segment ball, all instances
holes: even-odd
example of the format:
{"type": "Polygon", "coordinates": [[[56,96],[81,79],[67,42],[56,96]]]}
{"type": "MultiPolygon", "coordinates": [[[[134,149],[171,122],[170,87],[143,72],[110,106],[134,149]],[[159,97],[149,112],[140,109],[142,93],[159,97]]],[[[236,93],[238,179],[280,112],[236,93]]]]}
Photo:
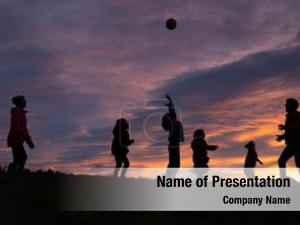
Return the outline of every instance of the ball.
{"type": "Polygon", "coordinates": [[[176,20],[174,18],[171,18],[167,19],[167,20],[165,24],[167,28],[167,29],[172,30],[174,30],[176,28],[177,24],[176,20]]]}

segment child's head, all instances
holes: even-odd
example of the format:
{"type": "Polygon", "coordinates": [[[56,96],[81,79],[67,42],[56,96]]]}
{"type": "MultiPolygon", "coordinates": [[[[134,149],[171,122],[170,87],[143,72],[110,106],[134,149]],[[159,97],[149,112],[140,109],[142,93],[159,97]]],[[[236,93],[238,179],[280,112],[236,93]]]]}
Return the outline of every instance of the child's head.
{"type": "Polygon", "coordinates": [[[16,96],[12,98],[12,102],[15,106],[23,108],[25,108],[27,104],[25,97],[22,95],[18,96],[16,96]]]}
{"type": "Polygon", "coordinates": [[[256,145],[254,141],[251,141],[244,146],[244,147],[249,150],[254,149],[255,149],[256,145]]]}
{"type": "Polygon", "coordinates": [[[127,130],[129,129],[129,125],[127,120],[123,118],[121,118],[117,120],[116,123],[115,127],[116,127],[121,130],[127,130]]]}
{"type": "Polygon", "coordinates": [[[194,132],[193,137],[195,139],[205,139],[205,137],[206,135],[204,130],[203,129],[199,129],[194,132]]]}
{"type": "Polygon", "coordinates": [[[297,110],[299,106],[299,104],[297,100],[292,98],[288,99],[287,98],[286,105],[286,111],[288,112],[292,112],[297,110]]]}

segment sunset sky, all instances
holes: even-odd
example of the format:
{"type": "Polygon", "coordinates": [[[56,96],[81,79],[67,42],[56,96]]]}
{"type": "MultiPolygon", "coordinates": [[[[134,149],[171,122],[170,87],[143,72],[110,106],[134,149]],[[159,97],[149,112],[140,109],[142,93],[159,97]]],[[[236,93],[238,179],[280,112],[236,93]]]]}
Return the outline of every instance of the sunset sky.
{"type": "MultiPolygon", "coordinates": [[[[300,101],[300,0],[234,0],[230,1],[204,0],[87,0],[0,0],[0,165],[8,164],[12,159],[11,150],[6,147],[6,138],[9,130],[11,97],[21,94],[27,96],[29,129],[36,146],[35,150],[28,150],[28,168],[50,168],[63,171],[72,169],[114,167],[114,160],[110,151],[114,122],[121,116],[126,117],[131,125],[131,134],[136,143],[130,148],[129,158],[133,167],[164,167],[168,164],[167,137],[160,124],[161,115],[168,110],[163,106],[165,93],[169,93],[173,98],[185,130],[185,140],[181,149],[183,167],[192,167],[192,152],[190,144],[193,131],[202,127],[206,130],[208,143],[220,145],[219,150],[210,154],[210,167],[243,167],[246,151],[243,146],[251,140],[256,141],[258,154],[266,167],[277,166],[277,160],[285,145],[276,143],[277,125],[285,121],[285,99],[292,96],[300,101]],[[173,32],[166,29],[163,22],[170,17],[177,18],[178,26],[173,32]]],[[[292,159],[289,166],[295,166],[292,159]]]]}

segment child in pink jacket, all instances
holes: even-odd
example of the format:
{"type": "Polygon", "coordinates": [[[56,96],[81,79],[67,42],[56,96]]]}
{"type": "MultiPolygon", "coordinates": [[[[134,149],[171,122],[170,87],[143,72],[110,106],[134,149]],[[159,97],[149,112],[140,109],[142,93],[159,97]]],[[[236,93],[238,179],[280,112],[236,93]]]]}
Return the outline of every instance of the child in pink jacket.
{"type": "Polygon", "coordinates": [[[27,156],[23,145],[25,141],[32,150],[34,148],[34,144],[29,134],[27,127],[26,111],[25,110],[27,103],[24,96],[17,96],[12,99],[12,101],[15,107],[11,109],[11,124],[9,134],[7,140],[8,147],[12,147],[13,157],[13,163],[10,164],[9,169],[11,171],[17,171],[15,170],[23,171],[27,158],[27,156]]]}

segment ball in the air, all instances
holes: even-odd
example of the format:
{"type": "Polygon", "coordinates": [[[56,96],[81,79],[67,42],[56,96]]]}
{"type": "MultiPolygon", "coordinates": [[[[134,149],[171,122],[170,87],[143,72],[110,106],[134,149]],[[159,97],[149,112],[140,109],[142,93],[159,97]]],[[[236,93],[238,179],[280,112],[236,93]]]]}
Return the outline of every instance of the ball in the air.
{"type": "Polygon", "coordinates": [[[176,20],[173,18],[169,18],[166,22],[165,24],[168,29],[170,30],[174,30],[176,28],[177,24],[176,20]]]}

